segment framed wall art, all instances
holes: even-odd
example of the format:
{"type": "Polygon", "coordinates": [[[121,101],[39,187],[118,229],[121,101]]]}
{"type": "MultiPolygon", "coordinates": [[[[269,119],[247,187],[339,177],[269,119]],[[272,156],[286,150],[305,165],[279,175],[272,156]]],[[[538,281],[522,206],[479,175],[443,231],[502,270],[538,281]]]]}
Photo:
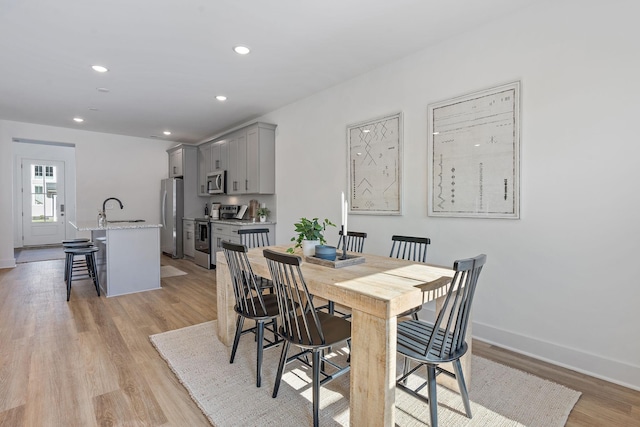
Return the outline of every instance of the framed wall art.
{"type": "Polygon", "coordinates": [[[428,105],[428,216],[519,219],[520,188],[519,153],[520,149],[520,81],[428,105]]]}
{"type": "Polygon", "coordinates": [[[354,124],[347,126],[348,158],[348,176],[350,213],[357,214],[392,215],[402,215],[402,112],[380,118],[354,124]]]}

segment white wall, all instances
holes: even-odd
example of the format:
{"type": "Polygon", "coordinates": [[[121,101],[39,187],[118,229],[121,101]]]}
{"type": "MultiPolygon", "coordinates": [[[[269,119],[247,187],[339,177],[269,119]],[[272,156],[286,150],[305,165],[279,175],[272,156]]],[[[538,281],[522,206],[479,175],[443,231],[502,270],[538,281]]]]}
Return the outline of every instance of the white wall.
{"type": "Polygon", "coordinates": [[[76,198],[77,206],[76,217],[78,221],[97,219],[97,211],[102,205],[103,200],[109,197],[117,197],[123,202],[124,210],[114,209],[107,212],[110,219],[144,219],[155,222],[160,222],[160,180],[168,177],[168,158],[166,150],[177,143],[161,140],[130,137],[9,121],[0,121],[0,200],[4,200],[0,205],[0,268],[13,266],[13,217],[12,213],[13,197],[13,138],[69,143],[75,144],[76,162],[76,198]]]}
{"type": "Polygon", "coordinates": [[[428,261],[449,266],[455,259],[486,253],[489,260],[482,274],[474,310],[474,335],[486,340],[640,390],[639,285],[633,267],[640,250],[637,216],[640,203],[634,184],[640,181],[640,169],[636,164],[640,151],[635,126],[640,98],[640,57],[637,53],[640,30],[636,21],[640,8],[636,1],[587,2],[571,0],[540,3],[532,8],[436,46],[261,117],[261,121],[277,123],[278,244],[289,244],[294,222],[301,216],[340,219],[339,194],[346,189],[346,125],[400,111],[404,113],[404,213],[403,217],[350,215],[350,229],[369,232],[366,251],[388,255],[391,234],[427,235],[433,239],[428,261]],[[522,81],[521,220],[501,220],[427,217],[426,112],[429,103],[516,80],[522,81]]]}

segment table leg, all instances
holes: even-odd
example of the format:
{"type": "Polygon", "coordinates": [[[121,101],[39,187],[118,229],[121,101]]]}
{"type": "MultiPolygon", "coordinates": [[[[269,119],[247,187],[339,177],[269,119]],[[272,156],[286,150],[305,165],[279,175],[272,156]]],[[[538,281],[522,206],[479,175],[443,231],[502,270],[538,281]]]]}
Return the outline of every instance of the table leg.
{"type": "Polygon", "coordinates": [[[236,315],[233,307],[235,303],[230,273],[227,264],[222,262],[218,262],[216,269],[217,315],[217,331],[219,340],[227,346],[232,346],[235,330],[235,321],[236,315]]]}
{"type": "Polygon", "coordinates": [[[352,347],[350,381],[350,426],[394,426],[395,420],[395,393],[397,318],[383,319],[358,310],[353,310],[352,325],[352,347]]]}

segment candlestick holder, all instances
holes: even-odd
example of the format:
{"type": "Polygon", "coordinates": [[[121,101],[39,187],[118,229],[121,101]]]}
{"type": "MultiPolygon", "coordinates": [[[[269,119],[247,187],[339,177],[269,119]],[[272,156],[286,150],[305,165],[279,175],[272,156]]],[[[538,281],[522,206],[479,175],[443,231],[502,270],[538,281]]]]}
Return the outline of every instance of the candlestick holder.
{"type": "Polygon", "coordinates": [[[342,239],[342,256],[339,258],[343,260],[347,259],[346,247],[347,239],[346,233],[344,231],[344,225],[341,225],[342,239]]]}

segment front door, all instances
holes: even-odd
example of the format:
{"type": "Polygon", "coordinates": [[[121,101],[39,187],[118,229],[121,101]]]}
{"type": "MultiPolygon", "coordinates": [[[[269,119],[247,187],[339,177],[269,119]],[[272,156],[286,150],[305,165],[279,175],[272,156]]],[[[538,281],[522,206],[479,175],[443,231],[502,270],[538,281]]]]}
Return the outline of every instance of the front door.
{"type": "Polygon", "coordinates": [[[28,246],[52,244],[59,244],[65,237],[65,223],[64,162],[59,161],[28,159],[22,158],[22,212],[23,234],[23,245],[28,246]]]}

